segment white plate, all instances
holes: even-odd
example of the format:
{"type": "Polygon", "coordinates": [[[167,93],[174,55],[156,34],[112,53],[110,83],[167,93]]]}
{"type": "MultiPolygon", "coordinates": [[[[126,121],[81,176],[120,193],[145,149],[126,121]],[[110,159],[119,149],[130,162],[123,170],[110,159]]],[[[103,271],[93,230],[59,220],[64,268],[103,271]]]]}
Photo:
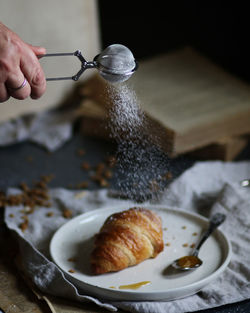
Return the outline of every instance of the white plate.
{"type": "Polygon", "coordinates": [[[231,256],[231,247],[229,242],[223,233],[218,229],[208,239],[201,248],[199,255],[204,262],[201,267],[191,272],[173,272],[170,266],[171,262],[177,258],[186,255],[190,252],[191,248],[186,246],[196,242],[204,228],[208,225],[208,220],[196,214],[192,214],[185,211],[165,208],[162,206],[147,206],[146,208],[156,211],[159,216],[161,216],[163,225],[164,251],[155,258],[146,260],[136,266],[130,267],[118,272],[101,275],[91,275],[89,263],[91,250],[93,246],[93,236],[97,233],[107,217],[116,212],[128,209],[128,207],[98,209],[91,212],[85,213],[71,220],[58,229],[51,240],[50,249],[51,256],[53,260],[65,274],[68,279],[79,289],[80,293],[88,294],[112,300],[171,300],[187,296],[195,293],[201,289],[221,274],[228,264],[231,256]],[[129,289],[119,289],[120,286],[143,282],[148,280],[150,283],[135,290],[129,289]],[[74,270],[74,274],[69,272],[70,268],[74,270]],[[73,257],[75,261],[68,261],[73,257]]]}

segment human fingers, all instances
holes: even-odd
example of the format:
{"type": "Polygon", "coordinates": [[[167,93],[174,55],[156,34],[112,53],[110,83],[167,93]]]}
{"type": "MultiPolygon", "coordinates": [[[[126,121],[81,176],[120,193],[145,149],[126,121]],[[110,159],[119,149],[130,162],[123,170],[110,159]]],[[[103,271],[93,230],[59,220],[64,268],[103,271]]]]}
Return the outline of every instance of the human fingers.
{"type": "MultiPolygon", "coordinates": [[[[31,95],[30,93],[31,98],[36,99],[40,98],[42,96],[46,89],[46,81],[43,70],[34,51],[30,47],[30,45],[27,45],[27,47],[24,52],[20,60],[20,66],[21,70],[28,81],[31,89],[31,95]]],[[[37,52],[41,51],[42,52],[44,50],[36,49],[37,52]]]]}
{"type": "Polygon", "coordinates": [[[24,76],[20,69],[21,68],[16,68],[16,71],[10,74],[9,75],[5,83],[6,89],[9,95],[17,99],[22,100],[26,99],[30,94],[31,92],[31,88],[27,80],[24,76]]]}
{"type": "Polygon", "coordinates": [[[30,47],[30,48],[35,54],[37,56],[46,54],[46,49],[44,47],[38,46],[34,46],[30,44],[27,45],[30,47]]]}
{"type": "MultiPolygon", "coordinates": [[[[45,92],[46,86],[46,82],[43,71],[37,57],[37,55],[45,53],[45,48],[32,46],[22,41],[17,34],[13,32],[0,22],[0,43],[1,41],[0,50],[0,85],[5,83],[5,88],[10,95],[20,99],[22,99],[30,95],[28,93],[29,90],[31,98],[38,98],[45,92]],[[27,78],[28,83],[24,84],[24,78],[27,78]]],[[[4,89],[2,86],[2,94],[4,94],[4,89]]]]}
{"type": "Polygon", "coordinates": [[[4,83],[0,83],[0,102],[4,102],[8,100],[10,96],[9,96],[8,92],[4,83]]]}

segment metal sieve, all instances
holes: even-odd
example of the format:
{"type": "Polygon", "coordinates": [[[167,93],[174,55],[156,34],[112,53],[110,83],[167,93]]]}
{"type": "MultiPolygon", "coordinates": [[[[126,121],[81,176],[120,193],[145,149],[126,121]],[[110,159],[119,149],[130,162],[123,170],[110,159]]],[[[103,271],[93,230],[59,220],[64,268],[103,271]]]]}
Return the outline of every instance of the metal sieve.
{"type": "Polygon", "coordinates": [[[132,53],[126,46],[118,44],[114,44],[109,46],[94,58],[93,61],[88,62],[82,55],[80,49],[72,53],[56,53],[40,55],[39,58],[46,57],[69,56],[76,56],[80,60],[81,64],[81,68],[76,74],[72,76],[64,77],[46,78],[47,81],[66,80],[72,80],[77,81],[86,69],[92,69],[94,68],[98,70],[100,75],[106,80],[112,83],[116,83],[123,82],[129,79],[133,73],[137,70],[138,64],[134,58],[132,53]]]}

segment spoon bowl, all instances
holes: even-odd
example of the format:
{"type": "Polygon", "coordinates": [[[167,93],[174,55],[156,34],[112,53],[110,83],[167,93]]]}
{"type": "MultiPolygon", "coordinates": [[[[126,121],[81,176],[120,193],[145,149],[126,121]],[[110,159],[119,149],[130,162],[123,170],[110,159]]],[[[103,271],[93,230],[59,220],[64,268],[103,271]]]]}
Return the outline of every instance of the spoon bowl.
{"type": "Polygon", "coordinates": [[[175,260],[172,264],[172,266],[176,269],[180,269],[184,271],[192,270],[197,268],[201,266],[203,262],[201,259],[196,256],[192,255],[187,255],[175,260]]]}

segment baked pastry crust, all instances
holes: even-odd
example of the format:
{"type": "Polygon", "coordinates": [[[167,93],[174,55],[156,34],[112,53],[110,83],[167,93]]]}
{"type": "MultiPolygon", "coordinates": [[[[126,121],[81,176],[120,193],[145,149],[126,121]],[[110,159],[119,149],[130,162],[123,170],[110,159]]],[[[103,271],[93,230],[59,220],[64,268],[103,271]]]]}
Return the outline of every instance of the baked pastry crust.
{"type": "Polygon", "coordinates": [[[148,258],[154,258],[164,249],[162,225],[160,217],[154,212],[145,208],[136,207],[117,213],[113,214],[107,218],[95,239],[95,245],[91,255],[91,269],[94,274],[101,274],[109,272],[119,271],[126,268],[137,264],[148,258]]]}

